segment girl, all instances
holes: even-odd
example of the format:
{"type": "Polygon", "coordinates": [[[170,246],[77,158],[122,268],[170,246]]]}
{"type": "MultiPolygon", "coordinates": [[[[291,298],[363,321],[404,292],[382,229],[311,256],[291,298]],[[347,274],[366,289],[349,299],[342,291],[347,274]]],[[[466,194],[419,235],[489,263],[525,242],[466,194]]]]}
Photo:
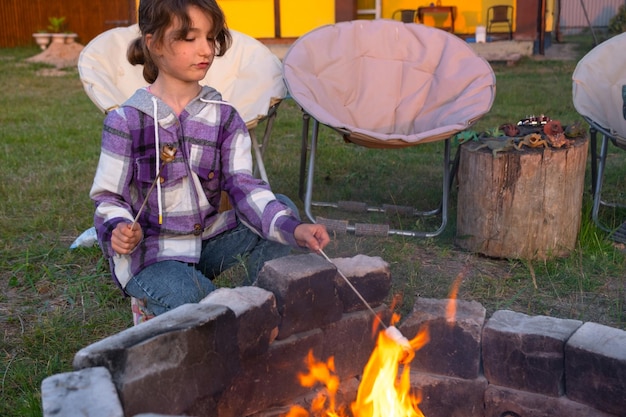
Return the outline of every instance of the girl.
{"type": "Polygon", "coordinates": [[[109,113],[104,122],[101,155],[90,195],[96,204],[95,221],[99,242],[106,256],[110,258],[113,277],[127,294],[144,301],[149,314],[157,315],[185,303],[198,302],[216,287],[210,281],[226,269],[246,258],[247,284],[251,284],[265,261],[288,254],[291,246],[317,251],[329,244],[329,236],[322,225],[300,223],[294,204],[285,197],[277,198],[266,183],[252,176],[251,141],[243,121],[234,108],[222,100],[219,92],[198,83],[206,76],[215,56],[223,56],[232,41],[222,12],[214,0],[142,0],[139,7],[139,25],[142,35],[129,46],[128,59],[133,65],[142,64],[144,77],[150,86],[140,89],[121,107],[109,113]],[[218,213],[222,191],[226,192],[234,209],[218,213]]]}

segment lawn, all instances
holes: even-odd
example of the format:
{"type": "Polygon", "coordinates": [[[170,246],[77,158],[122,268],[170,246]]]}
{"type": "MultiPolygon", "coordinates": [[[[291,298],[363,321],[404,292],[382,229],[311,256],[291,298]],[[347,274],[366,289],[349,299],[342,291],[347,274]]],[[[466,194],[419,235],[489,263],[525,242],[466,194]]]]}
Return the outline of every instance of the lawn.
{"type": "MultiPolygon", "coordinates": [[[[100,133],[103,117],[85,95],[76,70],[71,68],[55,76],[45,76],[46,65],[25,63],[24,59],[37,53],[34,48],[0,49],[0,136],[2,140],[0,167],[0,328],[0,416],[41,416],[40,383],[48,375],[70,371],[73,355],[78,349],[132,325],[129,302],[110,281],[107,264],[97,247],[69,250],[74,239],[92,224],[93,206],[88,196],[99,153],[100,133]]],[[[327,251],[330,257],[358,255],[380,256],[391,265],[393,293],[402,295],[400,313],[409,313],[416,297],[446,298],[456,275],[464,273],[458,298],[482,302],[489,314],[498,309],[592,321],[626,330],[626,288],[624,247],[614,243],[590,221],[589,173],[586,178],[581,231],[576,247],[568,257],[544,261],[492,259],[460,250],[454,245],[456,206],[455,191],[450,202],[450,222],[442,235],[436,238],[335,236],[327,251]]],[[[375,200],[391,197],[396,203],[415,202],[436,203],[442,146],[438,143],[401,150],[371,150],[347,144],[331,129],[322,129],[317,183],[321,195],[356,198],[362,196],[375,200]],[[397,176],[396,172],[411,174],[408,179],[397,176]]],[[[571,103],[571,75],[577,62],[524,58],[514,66],[493,63],[497,81],[497,96],[492,110],[473,127],[480,132],[535,114],[545,114],[569,124],[580,119],[571,103]]],[[[266,158],[267,172],[274,190],[297,199],[301,126],[301,112],[292,100],[282,102],[266,158]]],[[[612,148],[609,160],[611,174],[606,181],[607,190],[619,195],[625,191],[624,153],[612,148]]],[[[580,57],[591,47],[590,35],[566,40],[579,44],[580,57]]],[[[241,271],[234,271],[220,280],[220,285],[234,285],[241,271]]],[[[626,213],[603,213],[609,219],[626,213]]]]}

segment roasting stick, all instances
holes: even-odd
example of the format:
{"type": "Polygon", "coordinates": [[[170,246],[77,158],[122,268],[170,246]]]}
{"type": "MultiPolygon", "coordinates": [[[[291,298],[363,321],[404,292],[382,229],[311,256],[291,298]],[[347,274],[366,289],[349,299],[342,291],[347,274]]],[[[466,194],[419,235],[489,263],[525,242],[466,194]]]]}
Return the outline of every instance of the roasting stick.
{"type": "Polygon", "coordinates": [[[319,249],[319,253],[330,263],[336,267],[337,271],[347,284],[363,303],[379,322],[385,330],[385,334],[390,338],[400,345],[406,348],[410,348],[410,343],[408,339],[394,326],[387,326],[373,309],[370,305],[360,293],[338,267],[326,254],[322,249],[319,249]]]}

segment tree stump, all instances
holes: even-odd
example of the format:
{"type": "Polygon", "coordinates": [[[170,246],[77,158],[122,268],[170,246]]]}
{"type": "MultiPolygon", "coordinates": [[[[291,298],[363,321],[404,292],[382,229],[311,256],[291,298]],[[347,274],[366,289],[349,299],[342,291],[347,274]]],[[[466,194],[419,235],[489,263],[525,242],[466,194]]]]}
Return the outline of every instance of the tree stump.
{"type": "Polygon", "coordinates": [[[585,170],[589,140],[585,137],[574,140],[572,146],[565,148],[526,148],[498,153],[495,159],[490,149],[476,149],[480,143],[471,142],[461,145],[458,175],[458,203],[456,244],[465,249],[492,257],[530,260],[566,256],[574,249],[580,228],[585,170]]]}

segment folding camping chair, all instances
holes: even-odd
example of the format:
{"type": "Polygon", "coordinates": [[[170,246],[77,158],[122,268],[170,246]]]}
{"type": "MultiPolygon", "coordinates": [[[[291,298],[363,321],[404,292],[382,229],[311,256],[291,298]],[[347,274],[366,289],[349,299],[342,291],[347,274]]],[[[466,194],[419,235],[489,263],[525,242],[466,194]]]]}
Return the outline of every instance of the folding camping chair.
{"type": "Polygon", "coordinates": [[[300,195],[304,202],[305,212],[311,221],[324,223],[335,232],[352,232],[365,235],[379,235],[395,234],[418,237],[433,237],[442,233],[447,223],[447,206],[453,173],[450,161],[450,137],[469,127],[490,109],[495,95],[495,76],[489,64],[482,58],[478,57],[466,43],[450,33],[418,24],[406,24],[391,20],[359,20],[320,27],[299,38],[290,48],[283,60],[283,74],[290,94],[303,110],[303,130],[300,175],[300,195]],[[372,207],[362,202],[313,202],[313,185],[320,123],[342,134],[346,142],[370,148],[402,148],[438,141],[444,141],[442,194],[440,205],[432,210],[420,211],[412,207],[389,205],[372,207]],[[353,209],[365,212],[381,212],[389,214],[436,215],[442,219],[440,225],[433,231],[395,230],[384,224],[360,224],[350,225],[348,221],[323,219],[312,214],[312,206],[353,209]],[[309,118],[313,119],[312,132],[309,139],[309,118]]]}
{"type": "Polygon", "coordinates": [[[577,111],[590,125],[591,166],[593,203],[592,208],[592,219],[598,227],[609,233],[613,240],[626,243],[626,222],[614,227],[601,220],[599,216],[601,206],[613,208],[626,208],[626,202],[615,197],[608,201],[603,200],[602,195],[603,182],[608,163],[609,143],[613,143],[619,149],[626,150],[626,54],[626,32],[597,45],[579,61],[573,73],[573,102],[577,111]],[[597,136],[599,132],[602,137],[599,154],[597,136]]]}
{"type": "MultiPolygon", "coordinates": [[[[270,50],[257,40],[241,33],[231,30],[233,40],[231,48],[221,57],[216,57],[206,77],[200,83],[213,87],[222,94],[223,98],[233,104],[245,121],[250,133],[256,159],[255,172],[265,181],[269,183],[263,160],[263,154],[267,146],[278,106],[285,97],[287,92],[283,81],[280,61],[270,50]],[[256,130],[265,122],[261,143],[257,138],[256,130]]],[[[79,57],[78,64],[79,75],[88,96],[99,109],[105,113],[119,106],[139,88],[147,84],[142,75],[143,67],[133,66],[126,60],[126,53],[129,43],[140,35],[138,24],[109,30],[99,35],[86,45],[79,57]]],[[[150,318],[145,312],[141,301],[131,297],[131,305],[134,323],[137,324],[150,318]]]]}
{"type": "MultiPolygon", "coordinates": [[[[224,99],[232,103],[247,124],[252,139],[256,162],[255,171],[265,181],[269,183],[263,160],[263,153],[267,146],[278,106],[287,93],[282,77],[280,60],[266,47],[255,39],[231,29],[233,42],[231,47],[223,57],[216,57],[207,75],[201,84],[209,85],[221,93],[224,99]],[[256,129],[260,122],[266,122],[261,142],[257,139],[256,129]]],[[[87,95],[101,111],[106,112],[119,106],[139,88],[147,84],[142,75],[142,66],[131,66],[125,57],[129,43],[140,35],[138,24],[127,27],[115,28],[101,34],[86,45],[79,57],[78,64],[79,74],[87,95]]]]}

